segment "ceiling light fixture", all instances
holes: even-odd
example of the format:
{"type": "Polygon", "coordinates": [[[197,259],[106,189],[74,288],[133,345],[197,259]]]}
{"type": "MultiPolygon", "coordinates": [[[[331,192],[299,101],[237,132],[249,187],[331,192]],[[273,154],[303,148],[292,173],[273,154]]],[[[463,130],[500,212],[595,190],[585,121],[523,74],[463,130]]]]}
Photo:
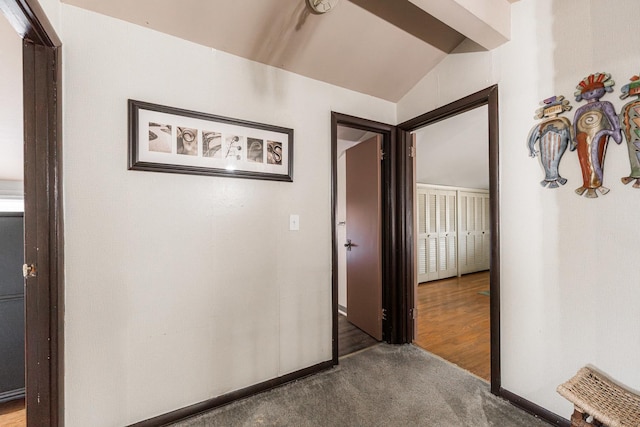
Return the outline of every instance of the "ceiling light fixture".
{"type": "Polygon", "coordinates": [[[340,0],[307,0],[307,2],[312,11],[317,14],[323,14],[328,12],[334,8],[340,0]]]}

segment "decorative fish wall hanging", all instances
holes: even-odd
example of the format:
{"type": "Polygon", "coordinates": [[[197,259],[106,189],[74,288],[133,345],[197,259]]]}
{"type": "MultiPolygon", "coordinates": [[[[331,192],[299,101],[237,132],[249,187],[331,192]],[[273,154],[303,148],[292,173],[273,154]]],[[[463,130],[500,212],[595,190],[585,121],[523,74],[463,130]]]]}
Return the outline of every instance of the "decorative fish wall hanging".
{"type": "Polygon", "coordinates": [[[545,173],[545,177],[540,183],[543,187],[556,188],[568,181],[559,175],[559,163],[568,146],[573,143],[573,131],[569,119],[557,116],[572,109],[569,100],[565,100],[563,96],[553,96],[541,102],[542,107],[537,110],[534,119],[544,119],[529,132],[528,145],[530,156],[535,158],[539,153],[541,165],[545,173]],[[539,152],[535,150],[535,146],[538,141],[539,152]]]}
{"type": "Polygon", "coordinates": [[[622,130],[627,142],[629,159],[631,168],[630,176],[620,178],[623,183],[627,184],[635,180],[633,187],[640,188],[640,97],[640,76],[636,75],[630,78],[631,82],[621,88],[622,95],[620,95],[620,99],[625,99],[634,95],[636,99],[624,105],[620,114],[620,123],[622,130]]]}
{"type": "Polygon", "coordinates": [[[607,92],[612,92],[614,83],[609,73],[595,73],[584,78],[577,86],[577,90],[574,94],[577,102],[584,100],[588,103],[576,110],[573,122],[575,143],[582,172],[583,185],[575,190],[578,195],[582,195],[586,192],[586,197],[591,198],[598,197],[596,190],[603,194],[609,193],[609,189],[603,186],[603,169],[608,140],[611,136],[619,145],[622,141],[622,135],[619,120],[614,107],[609,101],[599,101],[607,92]]]}

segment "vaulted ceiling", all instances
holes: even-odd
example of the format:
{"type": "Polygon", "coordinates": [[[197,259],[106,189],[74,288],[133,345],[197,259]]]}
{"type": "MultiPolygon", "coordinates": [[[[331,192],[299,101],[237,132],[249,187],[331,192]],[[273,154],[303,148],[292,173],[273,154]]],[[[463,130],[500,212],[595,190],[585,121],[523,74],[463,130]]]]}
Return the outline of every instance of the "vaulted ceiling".
{"type": "Polygon", "coordinates": [[[473,41],[476,49],[492,49],[509,39],[510,3],[518,0],[341,0],[333,10],[323,15],[312,14],[304,0],[63,0],[67,3],[143,26],[252,60],[394,102],[399,101],[417,82],[467,38],[473,41]]]}

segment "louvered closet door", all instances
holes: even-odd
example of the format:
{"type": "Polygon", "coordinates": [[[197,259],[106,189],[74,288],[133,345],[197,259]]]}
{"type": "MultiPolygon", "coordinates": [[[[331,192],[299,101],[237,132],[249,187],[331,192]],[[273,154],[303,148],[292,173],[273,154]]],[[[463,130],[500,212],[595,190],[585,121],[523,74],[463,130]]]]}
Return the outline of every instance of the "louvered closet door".
{"type": "Polygon", "coordinates": [[[418,281],[421,283],[438,278],[438,225],[437,192],[433,190],[422,188],[418,188],[417,192],[418,202],[418,281]]]}
{"type": "Polygon", "coordinates": [[[460,192],[459,196],[460,222],[460,243],[458,260],[461,274],[485,270],[489,268],[490,248],[490,231],[489,198],[488,194],[480,193],[476,193],[460,192]]]}
{"type": "Polygon", "coordinates": [[[418,246],[417,251],[418,279],[420,283],[432,280],[455,276],[457,272],[457,251],[456,192],[430,189],[426,188],[418,188],[417,192],[418,204],[418,246]]]}
{"type": "Polygon", "coordinates": [[[490,261],[491,243],[490,245],[491,235],[490,231],[491,229],[490,204],[490,199],[488,193],[482,196],[483,215],[482,216],[482,258],[479,262],[479,270],[488,270],[490,267],[490,261]]]}
{"type": "Polygon", "coordinates": [[[438,231],[437,242],[437,259],[438,267],[437,278],[440,279],[450,277],[457,275],[457,254],[456,195],[456,191],[439,191],[437,194],[437,202],[436,206],[437,214],[437,227],[438,231]]]}
{"type": "Polygon", "coordinates": [[[483,242],[482,228],[483,220],[483,197],[480,195],[478,195],[473,198],[475,206],[474,210],[475,218],[474,224],[475,226],[474,232],[475,234],[474,245],[474,257],[475,265],[473,271],[479,271],[483,264],[484,255],[483,252],[484,247],[483,242]]]}
{"type": "Polygon", "coordinates": [[[473,270],[475,263],[475,208],[474,197],[468,193],[459,192],[459,208],[460,212],[459,231],[460,235],[459,244],[459,252],[458,261],[460,274],[466,274],[473,270]]]}
{"type": "Polygon", "coordinates": [[[418,220],[417,258],[418,276],[418,283],[429,281],[428,270],[428,254],[427,221],[427,194],[426,190],[418,188],[417,192],[418,220]]]}
{"type": "Polygon", "coordinates": [[[437,259],[438,237],[437,192],[429,189],[426,194],[426,209],[425,207],[426,218],[426,280],[434,280],[438,278],[438,264],[437,259]]]}

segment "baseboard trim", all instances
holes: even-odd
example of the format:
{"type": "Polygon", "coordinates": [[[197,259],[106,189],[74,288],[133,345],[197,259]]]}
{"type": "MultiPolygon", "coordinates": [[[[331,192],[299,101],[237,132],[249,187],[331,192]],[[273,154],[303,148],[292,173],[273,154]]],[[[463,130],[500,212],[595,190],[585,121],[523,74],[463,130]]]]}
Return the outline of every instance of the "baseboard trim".
{"type": "Polygon", "coordinates": [[[525,399],[518,395],[500,387],[499,396],[505,399],[515,406],[537,417],[550,423],[550,424],[562,427],[570,427],[570,421],[530,401],[525,399]]]}
{"type": "Polygon", "coordinates": [[[160,427],[186,419],[233,402],[242,399],[267,391],[293,381],[315,374],[333,367],[333,359],[307,368],[257,384],[205,401],[130,425],[129,427],[160,427]]]}

